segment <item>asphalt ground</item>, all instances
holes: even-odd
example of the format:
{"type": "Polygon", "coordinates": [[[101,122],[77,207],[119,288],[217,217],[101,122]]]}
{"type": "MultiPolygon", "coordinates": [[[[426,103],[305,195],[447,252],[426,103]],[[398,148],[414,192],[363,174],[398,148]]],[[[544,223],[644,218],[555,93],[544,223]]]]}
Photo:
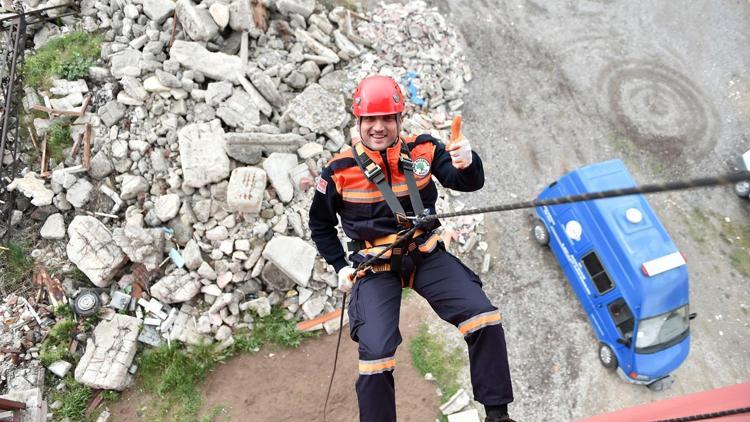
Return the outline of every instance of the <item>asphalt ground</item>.
{"type": "MultiPolygon", "coordinates": [[[[746,1],[679,0],[661,1],[619,0],[538,1],[430,0],[462,34],[474,79],[469,83],[464,108],[464,132],[484,160],[488,181],[482,191],[461,197],[473,207],[532,198],[563,173],[585,165],[614,158],[621,158],[639,184],[724,173],[731,169],[738,155],[750,148],[750,4],[746,1]]],[[[522,421],[571,420],[658,400],[750,380],[750,278],[747,273],[750,208],[727,187],[649,196],[649,201],[689,264],[691,312],[699,313],[691,328],[691,353],[674,375],[676,382],[670,390],[657,393],[624,382],[599,364],[595,334],[551,252],[535,244],[529,233],[531,212],[519,211],[486,215],[487,238],[493,259],[491,271],[484,276],[485,290],[503,314],[516,399],[510,415],[522,421]]]]}

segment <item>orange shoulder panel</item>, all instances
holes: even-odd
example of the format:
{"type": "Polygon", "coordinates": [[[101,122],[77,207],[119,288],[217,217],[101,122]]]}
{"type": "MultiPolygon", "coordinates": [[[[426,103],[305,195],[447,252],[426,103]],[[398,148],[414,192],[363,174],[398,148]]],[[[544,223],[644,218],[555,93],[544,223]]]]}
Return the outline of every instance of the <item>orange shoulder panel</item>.
{"type": "Polygon", "coordinates": [[[340,151],[339,153],[335,154],[327,164],[328,165],[329,165],[335,161],[336,161],[343,158],[353,158],[353,148],[352,150],[351,148],[344,151],[340,151]]]}

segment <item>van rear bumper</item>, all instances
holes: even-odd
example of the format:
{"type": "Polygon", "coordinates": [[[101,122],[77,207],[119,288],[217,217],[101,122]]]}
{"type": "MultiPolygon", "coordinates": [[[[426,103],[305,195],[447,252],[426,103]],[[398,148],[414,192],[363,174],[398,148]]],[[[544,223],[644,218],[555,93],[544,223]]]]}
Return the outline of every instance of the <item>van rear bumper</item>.
{"type": "Polygon", "coordinates": [[[654,391],[661,391],[670,388],[674,381],[670,374],[668,375],[653,379],[637,379],[631,378],[625,374],[621,367],[617,367],[617,373],[620,378],[627,382],[634,384],[647,386],[654,391]]]}

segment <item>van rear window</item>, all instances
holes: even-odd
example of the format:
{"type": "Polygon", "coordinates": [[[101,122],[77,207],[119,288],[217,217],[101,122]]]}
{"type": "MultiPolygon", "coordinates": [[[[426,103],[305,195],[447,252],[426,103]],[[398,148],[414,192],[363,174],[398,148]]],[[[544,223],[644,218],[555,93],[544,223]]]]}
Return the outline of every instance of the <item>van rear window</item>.
{"type": "Polygon", "coordinates": [[[600,295],[606,292],[613,288],[613,283],[607,274],[595,252],[591,252],[583,257],[583,262],[600,295]]]}

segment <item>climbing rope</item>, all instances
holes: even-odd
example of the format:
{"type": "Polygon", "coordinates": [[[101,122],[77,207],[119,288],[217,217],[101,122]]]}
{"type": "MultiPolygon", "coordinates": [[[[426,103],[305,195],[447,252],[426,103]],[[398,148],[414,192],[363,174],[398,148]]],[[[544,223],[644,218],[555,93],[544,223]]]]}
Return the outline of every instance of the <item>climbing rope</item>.
{"type": "Polygon", "coordinates": [[[708,413],[688,416],[670,419],[656,420],[651,422],[683,422],[703,420],[746,413],[750,413],[750,407],[742,407],[744,408],[739,408],[708,413]]]}
{"type": "MultiPolygon", "coordinates": [[[[369,266],[373,264],[386,253],[402,243],[405,239],[410,239],[414,232],[425,223],[436,219],[531,208],[543,206],[555,205],[639,194],[648,194],[718,186],[737,183],[741,181],[750,180],[750,172],[748,171],[717,176],[699,178],[682,181],[649,184],[640,186],[558,197],[511,203],[438,214],[425,214],[409,218],[415,222],[409,230],[404,232],[390,245],[371,258],[357,266],[356,271],[357,278],[361,278],[369,266]]],[[[323,412],[323,421],[325,422],[326,412],[335,373],[343,326],[344,310],[346,306],[346,293],[344,293],[334,364],[323,412]]],[[[673,419],[668,422],[700,420],[701,419],[673,419]]],[[[744,411],[738,413],[747,413],[747,409],[734,409],[744,411]]]]}

